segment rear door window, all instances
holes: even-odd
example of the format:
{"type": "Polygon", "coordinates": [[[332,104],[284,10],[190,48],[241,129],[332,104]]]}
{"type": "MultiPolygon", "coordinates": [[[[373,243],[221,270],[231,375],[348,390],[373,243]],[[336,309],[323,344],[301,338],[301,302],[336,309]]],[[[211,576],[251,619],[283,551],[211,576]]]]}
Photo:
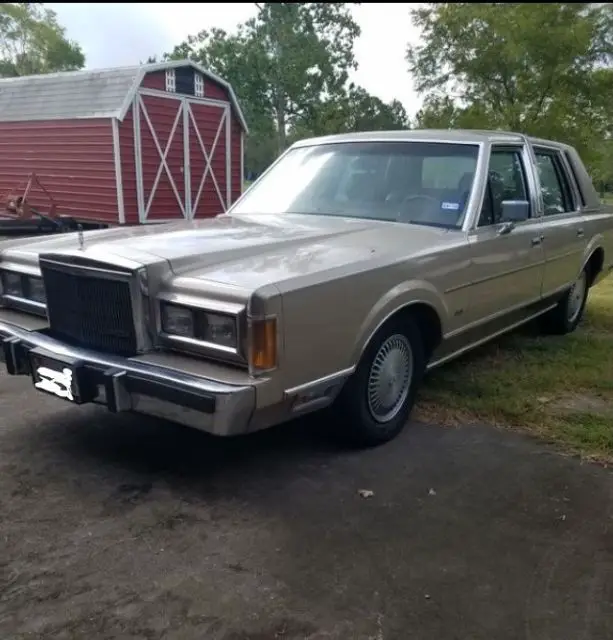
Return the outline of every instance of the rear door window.
{"type": "Polygon", "coordinates": [[[555,215],[573,211],[575,207],[568,178],[558,153],[554,151],[535,149],[536,164],[540,180],[540,185],[544,208],[544,215],[555,215]]]}

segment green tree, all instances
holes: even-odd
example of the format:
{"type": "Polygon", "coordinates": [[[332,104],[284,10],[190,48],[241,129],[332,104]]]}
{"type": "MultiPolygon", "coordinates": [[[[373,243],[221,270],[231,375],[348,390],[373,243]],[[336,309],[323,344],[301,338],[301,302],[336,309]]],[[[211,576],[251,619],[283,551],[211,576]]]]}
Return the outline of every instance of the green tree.
{"type": "Polygon", "coordinates": [[[0,3],[0,77],[10,77],[80,69],[84,67],[85,61],[84,55],[79,45],[67,39],[64,28],[58,23],[56,13],[43,7],[41,3],[0,3]]]}
{"type": "Polygon", "coordinates": [[[314,135],[325,135],[352,131],[409,129],[409,119],[403,105],[397,100],[387,103],[362,88],[351,83],[343,93],[330,99],[321,101],[306,109],[303,117],[292,125],[291,136],[292,140],[314,135]]]}
{"type": "Polygon", "coordinates": [[[233,85],[244,108],[252,133],[250,145],[259,137],[268,136],[272,131],[276,144],[275,152],[282,152],[287,147],[287,134],[291,126],[304,119],[313,106],[342,94],[351,69],[356,67],[352,45],[361,32],[351,15],[349,3],[261,3],[257,16],[240,26],[236,34],[231,35],[219,28],[201,32],[179,45],[166,57],[171,59],[192,58],[226,79],[233,85]]]}
{"type": "Polygon", "coordinates": [[[613,6],[609,3],[429,3],[411,12],[414,23],[421,29],[423,44],[408,47],[407,60],[418,91],[427,96],[418,118],[419,124],[436,122],[438,126],[467,126],[513,130],[541,136],[567,140],[593,158],[594,143],[602,142],[607,121],[606,109],[613,99],[607,73],[613,58],[613,6]]]}

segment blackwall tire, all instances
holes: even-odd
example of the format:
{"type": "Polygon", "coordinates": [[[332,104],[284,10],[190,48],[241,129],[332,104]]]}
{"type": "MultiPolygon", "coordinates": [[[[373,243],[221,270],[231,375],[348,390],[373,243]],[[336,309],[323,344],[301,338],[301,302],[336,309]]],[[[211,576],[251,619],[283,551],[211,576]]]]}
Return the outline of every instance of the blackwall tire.
{"type": "Polygon", "coordinates": [[[346,446],[371,447],[381,445],[395,438],[406,426],[414,404],[416,392],[422,380],[426,365],[425,354],[421,333],[417,324],[411,317],[389,321],[377,332],[366,348],[354,374],[345,385],[332,411],[336,434],[346,446]]]}
{"type": "Polygon", "coordinates": [[[543,318],[542,323],[542,327],[545,332],[556,335],[564,335],[573,332],[577,327],[583,318],[589,290],[589,279],[586,270],[583,270],[578,278],[568,291],[558,303],[556,307],[546,314],[543,318]]]}

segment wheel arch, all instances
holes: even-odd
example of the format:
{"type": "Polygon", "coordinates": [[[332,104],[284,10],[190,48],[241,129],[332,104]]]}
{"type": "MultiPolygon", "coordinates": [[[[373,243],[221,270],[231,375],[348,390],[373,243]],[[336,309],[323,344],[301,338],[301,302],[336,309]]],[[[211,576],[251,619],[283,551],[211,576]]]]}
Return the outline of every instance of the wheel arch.
{"type": "Polygon", "coordinates": [[[354,346],[352,361],[354,365],[358,363],[367,347],[379,331],[388,323],[400,317],[411,315],[415,317],[419,327],[425,339],[428,358],[440,343],[444,334],[448,315],[446,306],[441,296],[432,286],[426,283],[409,282],[395,288],[382,297],[362,324],[359,334],[354,346]]]}
{"type": "Polygon", "coordinates": [[[605,252],[603,246],[603,237],[599,234],[592,239],[584,253],[580,271],[586,270],[588,277],[588,286],[592,286],[597,281],[598,277],[602,272],[605,264],[605,252]]]}

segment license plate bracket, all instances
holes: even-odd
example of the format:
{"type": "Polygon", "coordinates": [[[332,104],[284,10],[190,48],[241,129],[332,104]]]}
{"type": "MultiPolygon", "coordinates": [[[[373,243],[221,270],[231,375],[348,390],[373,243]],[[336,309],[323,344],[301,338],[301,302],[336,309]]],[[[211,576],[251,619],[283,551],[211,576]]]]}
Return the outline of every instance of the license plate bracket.
{"type": "Polygon", "coordinates": [[[87,369],[81,360],[68,356],[59,357],[40,348],[36,348],[29,351],[28,355],[30,362],[32,381],[36,389],[75,404],[82,404],[93,401],[97,393],[97,387],[88,380],[87,369]]]}

